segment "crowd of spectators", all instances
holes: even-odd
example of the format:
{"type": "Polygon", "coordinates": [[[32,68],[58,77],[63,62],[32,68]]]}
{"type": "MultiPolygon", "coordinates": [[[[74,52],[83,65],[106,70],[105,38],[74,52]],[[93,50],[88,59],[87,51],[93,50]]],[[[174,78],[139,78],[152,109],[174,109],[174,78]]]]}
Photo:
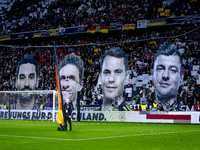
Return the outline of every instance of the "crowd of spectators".
{"type": "Polygon", "coordinates": [[[196,0],[175,0],[172,4],[168,5],[163,3],[163,0],[144,0],[146,1],[134,0],[125,1],[123,0],[72,0],[37,0],[33,1],[19,0],[15,0],[11,1],[7,0],[7,4],[11,7],[2,7],[0,21],[0,30],[1,34],[7,34],[19,32],[23,32],[41,30],[53,29],[62,27],[86,26],[91,27],[99,25],[108,25],[113,22],[134,23],[138,20],[155,19],[163,18],[158,11],[158,8],[170,9],[170,16],[192,15],[200,13],[200,2],[196,0]]]}
{"type": "MultiPolygon", "coordinates": [[[[158,48],[165,42],[170,42],[175,44],[177,48],[181,51],[183,59],[184,82],[179,89],[177,99],[178,103],[194,105],[199,98],[199,94],[200,88],[197,82],[200,69],[198,70],[198,74],[194,76],[190,74],[193,69],[193,65],[200,65],[200,28],[190,32],[193,28],[176,28],[178,29],[163,32],[153,31],[140,34],[129,34],[123,33],[96,37],[92,36],[84,37],[75,37],[56,40],[56,45],[68,45],[57,50],[58,60],[62,59],[65,55],[73,52],[81,57],[84,62],[85,71],[83,88],[80,94],[81,99],[83,104],[92,105],[102,104],[102,100],[101,95],[102,91],[101,86],[97,87],[101,56],[112,47],[119,47],[126,52],[129,60],[129,64],[130,78],[135,78],[143,74],[150,74],[153,67],[154,55],[158,48]],[[176,38],[166,38],[178,36],[176,35],[183,35],[176,38]],[[137,64],[138,60],[143,64],[137,64]],[[84,46],[81,44],[87,44],[84,46]]],[[[98,1],[94,0],[88,1],[85,0],[81,1],[47,1],[15,1],[10,11],[3,10],[6,15],[1,18],[1,24],[2,32],[16,32],[40,30],[60,27],[85,26],[92,26],[96,24],[106,24],[106,23],[122,21],[124,22],[135,21],[139,19],[148,19],[159,18],[157,8],[162,6],[162,1],[147,0],[148,2],[127,1],[113,0],[107,0],[98,1]],[[34,12],[37,12],[35,17],[34,12]],[[27,10],[20,8],[27,8],[27,10]],[[18,18],[24,18],[22,20],[18,18]]],[[[56,90],[55,68],[53,48],[41,46],[53,45],[53,41],[43,40],[42,42],[32,43],[28,43],[24,46],[0,47],[0,91],[16,91],[16,69],[18,62],[22,59],[25,54],[33,55],[39,65],[39,79],[38,90],[56,90]],[[42,47],[25,47],[30,45],[37,45],[42,47]]],[[[132,83],[123,88],[132,88],[131,97],[124,93],[125,99],[139,105],[143,100],[151,106],[155,97],[155,92],[151,81],[141,87],[137,87],[132,83]]],[[[186,15],[196,14],[199,10],[199,1],[180,1],[177,0],[169,6],[164,6],[170,9],[175,15],[179,15],[183,13],[186,15]]]]}
{"type": "MultiPolygon", "coordinates": [[[[187,28],[185,29],[178,29],[161,33],[155,32],[139,35],[119,34],[107,36],[107,35],[101,37],[69,38],[64,40],[62,39],[56,41],[57,45],[68,45],[68,47],[57,49],[58,61],[62,59],[65,55],[73,52],[81,57],[84,62],[85,71],[84,74],[84,86],[80,94],[83,104],[93,105],[101,103],[100,100],[102,91],[101,86],[97,86],[100,67],[100,59],[102,55],[112,47],[119,47],[125,51],[128,57],[129,61],[130,78],[135,78],[143,74],[147,74],[151,75],[151,71],[153,67],[154,55],[158,48],[166,41],[176,44],[177,49],[182,50],[183,63],[184,81],[183,85],[179,88],[177,100],[178,103],[188,104],[194,105],[199,97],[199,85],[197,85],[198,75],[200,73],[200,69],[198,70],[198,74],[194,76],[190,75],[194,65],[200,65],[200,30],[198,29],[189,33],[191,28],[187,28]],[[188,32],[188,34],[177,38],[167,39],[166,37],[176,36],[188,32]],[[151,40],[139,42],[139,40],[144,40],[151,37],[151,40]],[[112,44],[114,40],[120,42],[116,44],[112,44]],[[155,44],[148,44],[154,39],[155,44]],[[130,42],[137,38],[138,42],[130,42]],[[81,44],[90,44],[85,46],[81,46],[81,44]],[[93,51],[98,48],[98,53],[93,51]],[[88,43],[98,43],[98,45],[91,44],[88,43]],[[138,60],[143,64],[137,64],[138,60]]],[[[18,63],[25,54],[32,54],[39,64],[39,83],[38,90],[52,90],[56,89],[56,86],[53,48],[42,47],[43,46],[53,45],[53,41],[43,41],[36,44],[41,47],[29,47],[19,48],[14,46],[12,47],[1,47],[0,56],[0,63],[1,67],[0,78],[1,83],[0,86],[1,90],[5,91],[10,90],[16,90],[15,84],[16,80],[16,68],[18,63]]],[[[133,91],[130,98],[125,94],[125,99],[134,102],[134,104],[141,104],[141,101],[144,101],[151,106],[155,97],[154,89],[151,80],[147,84],[137,88],[135,84],[128,84],[125,88],[131,87],[133,91]],[[145,97],[141,96],[145,94],[145,97]]],[[[34,46],[36,43],[32,43],[34,46]]]]}

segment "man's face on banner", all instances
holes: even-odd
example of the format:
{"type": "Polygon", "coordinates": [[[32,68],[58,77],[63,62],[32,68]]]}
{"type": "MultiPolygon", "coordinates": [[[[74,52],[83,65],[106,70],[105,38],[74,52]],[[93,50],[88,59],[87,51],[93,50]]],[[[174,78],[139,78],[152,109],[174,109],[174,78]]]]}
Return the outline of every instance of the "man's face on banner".
{"type": "Polygon", "coordinates": [[[64,102],[67,98],[68,99],[71,101],[75,101],[76,99],[76,95],[78,90],[79,92],[82,88],[82,85],[79,84],[79,68],[76,66],[72,64],[68,64],[66,65],[60,69],[60,75],[61,85],[63,98],[64,102]]]}
{"type": "Polygon", "coordinates": [[[155,61],[154,65],[153,76],[153,80],[156,92],[158,95],[158,96],[162,98],[162,97],[166,98],[168,97],[172,97],[176,95],[181,81],[182,81],[183,76],[181,74],[181,69],[180,60],[179,56],[172,56],[159,55],[155,61]]]}
{"type": "Polygon", "coordinates": [[[118,58],[111,56],[106,56],[103,62],[101,75],[100,79],[102,84],[102,88],[105,100],[116,100],[116,98],[123,96],[124,84],[126,79],[125,66],[124,62],[124,58],[118,58]]]}
{"type": "Polygon", "coordinates": [[[17,83],[16,85],[18,90],[21,91],[27,91],[36,90],[37,84],[36,74],[36,70],[35,65],[28,63],[26,64],[24,64],[20,65],[19,70],[18,76],[17,79],[17,83]]]}

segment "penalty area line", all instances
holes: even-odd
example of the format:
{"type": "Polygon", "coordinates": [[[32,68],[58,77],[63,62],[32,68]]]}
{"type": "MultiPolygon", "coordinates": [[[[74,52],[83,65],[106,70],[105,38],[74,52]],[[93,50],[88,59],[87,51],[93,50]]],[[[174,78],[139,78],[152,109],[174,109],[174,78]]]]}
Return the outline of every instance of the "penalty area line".
{"type": "Polygon", "coordinates": [[[54,138],[42,137],[26,136],[10,135],[6,135],[0,134],[0,137],[9,137],[24,138],[40,139],[47,140],[53,140],[68,141],[83,141],[92,140],[107,139],[118,138],[129,137],[144,136],[156,135],[169,134],[184,133],[196,132],[200,131],[200,130],[188,130],[190,131],[185,131],[171,132],[167,132],[155,133],[143,134],[127,135],[119,136],[103,137],[93,138],[77,139],[70,139],[54,138]]]}

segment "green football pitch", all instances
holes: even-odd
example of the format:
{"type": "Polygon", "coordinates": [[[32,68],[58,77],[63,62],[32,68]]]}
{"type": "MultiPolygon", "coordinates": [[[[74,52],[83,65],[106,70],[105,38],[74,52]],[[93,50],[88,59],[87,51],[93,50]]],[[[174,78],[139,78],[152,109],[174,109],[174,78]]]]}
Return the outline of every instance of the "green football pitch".
{"type": "Polygon", "coordinates": [[[77,150],[79,149],[84,150],[95,150],[99,149],[103,150],[118,149],[122,150],[126,149],[157,150],[171,149],[176,150],[200,150],[200,125],[194,124],[179,124],[137,123],[109,122],[72,122],[73,126],[73,131],[57,131],[58,124],[56,122],[48,121],[41,121],[19,120],[0,120],[0,150],[11,150],[9,149],[28,150],[55,150],[57,149],[62,150],[66,150],[70,149],[77,150]]]}

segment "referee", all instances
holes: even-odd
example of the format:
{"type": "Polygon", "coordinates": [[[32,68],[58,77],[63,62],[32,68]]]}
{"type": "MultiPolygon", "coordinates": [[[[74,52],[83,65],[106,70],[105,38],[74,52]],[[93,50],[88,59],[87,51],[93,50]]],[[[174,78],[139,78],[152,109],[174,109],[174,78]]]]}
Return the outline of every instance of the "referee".
{"type": "Polygon", "coordinates": [[[70,130],[69,131],[73,130],[72,129],[71,119],[72,109],[73,111],[73,106],[72,102],[69,101],[69,99],[66,99],[65,103],[66,102],[64,105],[64,109],[66,121],[65,125],[66,123],[66,131],[67,129],[67,121],[69,124],[70,130]]]}

